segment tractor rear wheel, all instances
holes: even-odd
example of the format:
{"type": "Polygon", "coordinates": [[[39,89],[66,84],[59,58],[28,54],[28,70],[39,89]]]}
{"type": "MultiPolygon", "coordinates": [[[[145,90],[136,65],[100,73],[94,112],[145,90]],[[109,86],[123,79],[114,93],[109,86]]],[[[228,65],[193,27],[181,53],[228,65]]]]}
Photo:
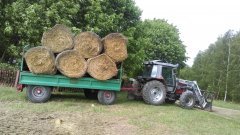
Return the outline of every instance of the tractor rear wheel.
{"type": "Polygon", "coordinates": [[[192,109],[194,107],[195,103],[195,99],[194,95],[192,91],[186,91],[182,93],[179,100],[180,100],[180,105],[184,108],[188,109],[192,109]]]}
{"type": "Polygon", "coordinates": [[[98,95],[97,95],[99,103],[106,105],[110,105],[114,103],[116,99],[116,92],[115,91],[111,91],[105,90],[106,91],[102,90],[99,90],[98,93],[98,95]]]}
{"type": "Polygon", "coordinates": [[[27,89],[26,93],[29,100],[34,103],[42,103],[48,101],[51,95],[51,88],[46,86],[41,86],[29,85],[27,88],[27,89]]]}
{"type": "Polygon", "coordinates": [[[164,103],[166,96],[166,89],[163,84],[162,82],[155,80],[151,81],[150,81],[145,84],[142,90],[142,93],[144,101],[149,104],[154,105],[159,105],[164,103]]]}

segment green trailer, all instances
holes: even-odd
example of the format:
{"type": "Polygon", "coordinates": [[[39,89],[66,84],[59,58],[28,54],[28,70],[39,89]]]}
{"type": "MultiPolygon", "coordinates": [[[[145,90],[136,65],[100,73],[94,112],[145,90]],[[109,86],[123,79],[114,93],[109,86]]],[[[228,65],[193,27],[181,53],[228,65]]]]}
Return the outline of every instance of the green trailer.
{"type": "Polygon", "coordinates": [[[22,91],[25,86],[27,89],[26,91],[28,99],[33,102],[37,103],[46,102],[50,98],[52,89],[55,88],[63,87],[68,88],[78,88],[83,90],[86,97],[89,98],[97,98],[100,103],[103,104],[110,105],[108,104],[113,104],[116,99],[116,92],[121,90],[122,79],[122,64],[118,64],[118,75],[111,79],[103,81],[97,80],[89,76],[87,76],[80,78],[69,78],[60,74],[52,75],[46,75],[34,74],[30,72],[29,71],[23,58],[22,60],[21,67],[19,72],[18,73],[17,78],[18,80],[16,81],[17,87],[18,90],[22,91]]]}

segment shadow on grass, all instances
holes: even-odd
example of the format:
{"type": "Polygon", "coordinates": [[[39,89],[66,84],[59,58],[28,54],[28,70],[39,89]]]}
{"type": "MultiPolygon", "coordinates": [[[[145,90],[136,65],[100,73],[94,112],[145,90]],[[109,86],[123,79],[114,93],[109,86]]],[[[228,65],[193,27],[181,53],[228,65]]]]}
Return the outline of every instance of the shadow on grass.
{"type": "Polygon", "coordinates": [[[52,93],[51,97],[49,101],[58,102],[74,102],[74,103],[78,102],[82,102],[86,103],[87,102],[91,103],[98,102],[97,99],[89,99],[85,97],[83,93],[52,93]]]}
{"type": "MultiPolygon", "coordinates": [[[[93,104],[97,103],[98,105],[98,99],[89,99],[85,97],[84,93],[80,92],[75,93],[61,92],[55,92],[57,93],[52,93],[50,100],[52,102],[68,102],[77,103],[75,102],[82,103],[88,103],[93,104]]],[[[127,93],[122,92],[118,92],[117,95],[116,102],[115,100],[115,105],[132,106],[140,106],[145,105],[150,107],[155,105],[150,105],[145,103],[143,100],[144,99],[131,100],[127,99],[127,93]]],[[[162,105],[156,106],[154,107],[167,107],[165,108],[174,107],[179,107],[181,108],[179,104],[175,103],[174,104],[168,103],[163,103],[162,105]]]]}
{"type": "Polygon", "coordinates": [[[83,95],[79,94],[75,94],[61,93],[54,93],[51,95],[51,99],[53,100],[66,99],[66,100],[73,99],[85,99],[87,98],[83,95]]]}
{"type": "MultiPolygon", "coordinates": [[[[127,99],[127,92],[119,92],[118,95],[116,103],[118,104],[129,105],[135,105],[144,104],[149,106],[153,106],[155,105],[150,105],[145,103],[143,99],[132,99],[134,100],[127,99]]],[[[173,106],[177,107],[181,107],[179,104],[175,103],[164,103],[160,105],[157,106],[162,107],[162,106],[166,107],[173,107],[173,106]]]]}

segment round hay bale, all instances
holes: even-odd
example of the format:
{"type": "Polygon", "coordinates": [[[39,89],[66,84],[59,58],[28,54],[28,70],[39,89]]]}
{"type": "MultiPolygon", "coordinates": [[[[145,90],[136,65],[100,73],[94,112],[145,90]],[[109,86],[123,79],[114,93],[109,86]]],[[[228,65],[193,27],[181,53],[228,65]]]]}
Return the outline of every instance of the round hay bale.
{"type": "Polygon", "coordinates": [[[30,71],[31,72],[35,74],[56,74],[55,59],[54,55],[51,50],[47,48],[42,46],[37,46],[39,47],[35,47],[28,50],[24,55],[25,60],[30,71]]]}
{"type": "Polygon", "coordinates": [[[99,55],[93,58],[88,59],[87,61],[88,67],[87,71],[89,74],[90,75],[94,78],[98,80],[107,80],[113,77],[114,76],[116,76],[118,71],[115,63],[110,57],[105,54],[100,54],[102,55],[99,55]]]}
{"type": "Polygon", "coordinates": [[[54,53],[59,53],[65,50],[72,49],[73,47],[73,34],[72,34],[70,29],[64,25],[58,24],[56,24],[53,28],[43,33],[42,39],[41,41],[42,45],[47,47],[51,49],[54,53]]]}
{"type": "Polygon", "coordinates": [[[56,65],[58,70],[64,75],[71,78],[79,78],[83,76],[86,72],[87,68],[87,63],[86,61],[77,51],[73,50],[66,50],[57,55],[56,59],[55,64],[56,65]]]}
{"type": "Polygon", "coordinates": [[[74,50],[78,51],[79,52],[83,55],[84,58],[91,58],[96,56],[100,54],[102,50],[102,43],[100,37],[96,34],[92,32],[83,32],[74,37],[74,50]]]}
{"type": "Polygon", "coordinates": [[[104,48],[104,52],[109,56],[116,62],[120,62],[125,60],[128,56],[127,51],[127,40],[122,34],[118,33],[112,33],[110,34],[105,37],[104,36],[103,42],[104,48]]]}

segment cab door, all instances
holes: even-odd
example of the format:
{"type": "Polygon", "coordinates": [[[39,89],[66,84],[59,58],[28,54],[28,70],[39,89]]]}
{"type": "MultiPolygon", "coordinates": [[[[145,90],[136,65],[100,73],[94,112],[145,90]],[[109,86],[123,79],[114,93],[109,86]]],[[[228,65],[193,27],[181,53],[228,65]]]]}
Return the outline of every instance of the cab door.
{"type": "Polygon", "coordinates": [[[175,91],[176,83],[176,77],[174,69],[175,68],[164,66],[162,68],[162,75],[166,83],[168,91],[173,92],[175,91]]]}

